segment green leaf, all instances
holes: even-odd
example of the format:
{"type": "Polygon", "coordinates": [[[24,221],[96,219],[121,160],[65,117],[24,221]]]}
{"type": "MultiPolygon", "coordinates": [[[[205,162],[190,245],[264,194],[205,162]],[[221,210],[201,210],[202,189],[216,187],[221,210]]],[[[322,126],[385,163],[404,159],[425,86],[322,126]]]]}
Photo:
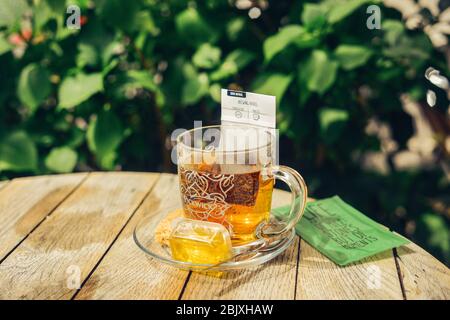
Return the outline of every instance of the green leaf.
{"type": "Polygon", "coordinates": [[[19,24],[22,16],[28,7],[26,0],[2,0],[0,3],[0,27],[12,27],[19,24]]]}
{"type": "Polygon", "coordinates": [[[420,216],[419,222],[419,226],[426,230],[427,236],[427,243],[429,246],[437,249],[448,256],[449,256],[450,252],[450,232],[447,225],[445,219],[437,214],[429,212],[424,214],[420,216]]]}
{"type": "MultiPolygon", "coordinates": [[[[66,1],[66,3],[68,3],[73,4],[78,6],[82,9],[87,9],[92,5],[91,0],[69,0],[71,1],[66,1]]],[[[64,3],[65,3],[65,1],[63,0],[64,1],[58,0],[54,0],[56,1],[60,1],[64,3]]]]}
{"type": "Polygon", "coordinates": [[[139,1],[113,0],[96,0],[96,10],[97,12],[109,26],[123,30],[127,32],[130,32],[135,30],[138,24],[137,14],[139,13],[139,1]]]}
{"type": "Polygon", "coordinates": [[[346,70],[351,70],[365,64],[369,59],[372,55],[372,51],[368,48],[364,46],[352,45],[345,45],[345,44],[337,47],[335,51],[335,55],[341,67],[346,70]]]}
{"type": "Polygon", "coordinates": [[[86,136],[85,131],[75,126],[72,126],[68,137],[65,141],[66,146],[72,148],[77,148],[83,144],[85,140],[86,136]]]}
{"type": "Polygon", "coordinates": [[[22,70],[20,75],[17,90],[17,95],[22,103],[28,107],[32,112],[47,98],[51,91],[51,84],[49,78],[49,73],[45,68],[40,66],[36,64],[30,64],[22,70]]]}
{"type": "MultiPolygon", "coordinates": [[[[58,14],[62,14],[65,12],[66,8],[66,4],[64,0],[45,0],[45,1],[51,10],[58,14]]],[[[71,2],[72,4],[72,1],[71,2]]]]}
{"type": "Polygon", "coordinates": [[[383,54],[388,57],[400,60],[406,58],[414,60],[418,62],[426,61],[430,55],[430,50],[426,47],[422,47],[418,45],[418,41],[413,41],[408,38],[403,38],[401,42],[394,46],[383,49],[383,54]]]}
{"type": "Polygon", "coordinates": [[[278,105],[282,100],[283,96],[292,80],[293,76],[288,74],[276,73],[266,73],[257,77],[254,81],[252,87],[252,91],[263,94],[272,95],[276,96],[278,105]]]}
{"type": "Polygon", "coordinates": [[[85,66],[95,66],[99,64],[100,60],[100,58],[95,47],[94,46],[83,43],[79,43],[78,48],[79,52],[76,58],[78,67],[82,68],[85,66]]]}
{"type": "Polygon", "coordinates": [[[319,110],[319,116],[320,132],[323,139],[328,143],[332,143],[336,141],[339,136],[349,117],[349,113],[345,110],[332,108],[324,108],[319,110]]]}
{"type": "Polygon", "coordinates": [[[76,152],[72,149],[68,147],[62,147],[58,148],[53,148],[50,152],[45,159],[45,164],[48,169],[54,172],[61,173],[65,173],[72,172],[77,162],[77,158],[78,156],[76,152]]]}
{"type": "Polygon", "coordinates": [[[186,63],[183,67],[183,74],[185,81],[182,90],[181,100],[183,104],[187,105],[191,105],[196,103],[204,96],[209,93],[209,81],[206,73],[198,73],[194,66],[192,64],[186,63]]]}
{"type": "Polygon", "coordinates": [[[207,43],[201,45],[198,49],[194,55],[192,59],[194,65],[200,68],[209,69],[216,67],[220,61],[221,52],[220,48],[212,46],[207,43]]]}
{"type": "Polygon", "coordinates": [[[46,1],[39,1],[41,2],[37,3],[33,6],[33,30],[37,33],[41,33],[42,30],[46,23],[56,15],[52,10],[46,1]]]}
{"type": "Polygon", "coordinates": [[[123,140],[124,136],[124,132],[122,124],[120,120],[113,111],[102,111],[96,116],[98,117],[92,119],[89,123],[87,134],[88,149],[95,154],[98,162],[101,166],[102,161],[109,157],[111,153],[115,152],[123,140]]]}
{"type": "Polygon", "coordinates": [[[334,3],[331,8],[328,15],[328,22],[332,24],[336,23],[342,20],[351,14],[365,3],[372,2],[369,0],[347,0],[343,1],[339,1],[338,3],[334,3]]]}
{"type": "Polygon", "coordinates": [[[324,6],[320,4],[310,3],[305,3],[301,17],[302,21],[306,28],[313,29],[321,28],[326,22],[326,15],[327,11],[324,7],[324,6]]]}
{"type": "Polygon", "coordinates": [[[56,42],[52,42],[49,46],[49,51],[59,57],[62,57],[64,53],[64,52],[60,45],[56,42]]]}
{"type": "Polygon", "coordinates": [[[157,27],[153,18],[150,11],[141,11],[137,14],[136,21],[136,29],[142,32],[149,33],[154,36],[156,36],[160,31],[158,27],[157,27]]]}
{"type": "Polygon", "coordinates": [[[128,70],[127,72],[118,75],[117,81],[114,86],[112,92],[117,99],[121,99],[127,96],[130,91],[137,89],[145,89],[151,92],[159,93],[159,89],[153,80],[153,74],[148,71],[144,70],[128,70]]]}
{"type": "Polygon", "coordinates": [[[188,8],[178,14],[175,18],[175,24],[177,32],[180,36],[183,39],[193,46],[197,47],[199,45],[206,42],[213,42],[217,38],[217,34],[207,22],[203,18],[196,9],[192,8],[188,8]]]}
{"type": "Polygon", "coordinates": [[[157,90],[157,86],[155,84],[153,80],[153,76],[149,71],[141,70],[128,70],[126,74],[130,81],[132,83],[141,88],[146,89],[152,92],[156,91],[157,90]]]}
{"type": "Polygon", "coordinates": [[[338,67],[338,63],[330,59],[330,58],[326,52],[322,50],[314,50],[311,54],[303,69],[299,69],[301,81],[306,83],[306,87],[310,90],[322,94],[328,90],[332,86],[335,81],[338,67]]]}
{"type": "Polygon", "coordinates": [[[307,48],[311,48],[315,47],[320,44],[321,40],[321,36],[319,32],[311,32],[305,31],[295,40],[294,41],[294,45],[295,43],[296,47],[302,49],[307,48]]]}
{"type": "Polygon", "coordinates": [[[220,103],[221,99],[221,86],[218,84],[212,84],[209,89],[209,93],[211,97],[215,102],[220,103]]]}
{"type": "Polygon", "coordinates": [[[118,156],[116,152],[111,152],[107,154],[100,159],[99,158],[99,163],[100,167],[106,170],[113,170],[118,156]]]}
{"type": "Polygon", "coordinates": [[[101,73],[85,74],[80,73],[73,77],[66,77],[61,84],[58,95],[59,99],[59,106],[63,108],[71,108],[76,106],[85,101],[94,94],[103,90],[103,77],[101,73]]]}
{"type": "Polygon", "coordinates": [[[265,60],[267,62],[271,61],[273,57],[286,48],[290,44],[295,40],[299,38],[301,34],[305,32],[302,26],[296,25],[291,25],[284,27],[276,34],[269,37],[264,41],[263,48],[265,60]]]}
{"type": "Polygon", "coordinates": [[[76,57],[77,65],[80,69],[86,66],[94,67],[101,66],[105,67],[109,62],[114,53],[114,51],[120,44],[114,40],[114,35],[104,27],[106,26],[95,20],[83,27],[78,46],[78,53],[76,57]]]}
{"type": "Polygon", "coordinates": [[[0,55],[5,54],[3,53],[9,52],[12,48],[12,47],[8,41],[0,34],[0,55]]]}
{"type": "Polygon", "coordinates": [[[14,131],[0,138],[0,171],[14,171],[18,172],[25,171],[33,171],[37,168],[38,156],[36,146],[26,132],[22,131],[14,131]]]}
{"type": "Polygon", "coordinates": [[[383,21],[382,25],[382,29],[384,33],[384,39],[390,46],[394,46],[398,42],[401,37],[405,32],[405,28],[404,24],[400,21],[388,19],[383,21]]]}
{"type": "Polygon", "coordinates": [[[234,75],[238,73],[242,69],[250,63],[256,56],[251,52],[243,49],[236,49],[227,56],[224,61],[216,71],[212,73],[210,77],[212,81],[217,81],[234,75]]]}
{"type": "Polygon", "coordinates": [[[246,19],[242,17],[236,17],[228,22],[226,28],[226,32],[227,36],[230,41],[236,41],[238,38],[240,34],[245,28],[246,23],[246,19]]]}

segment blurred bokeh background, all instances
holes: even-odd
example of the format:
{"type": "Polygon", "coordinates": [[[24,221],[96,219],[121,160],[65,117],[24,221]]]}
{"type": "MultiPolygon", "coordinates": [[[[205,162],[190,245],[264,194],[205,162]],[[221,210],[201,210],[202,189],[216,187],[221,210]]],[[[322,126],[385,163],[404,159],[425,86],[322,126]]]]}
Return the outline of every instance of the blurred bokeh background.
{"type": "Polygon", "coordinates": [[[0,0],[0,180],[23,176],[96,170],[177,171],[170,160],[171,134],[175,128],[192,128],[194,120],[202,120],[204,124],[218,123],[220,115],[220,87],[277,95],[277,121],[281,136],[280,163],[295,167],[306,179],[312,196],[318,198],[337,194],[369,216],[413,240],[448,265],[450,261],[449,155],[450,151],[449,96],[448,82],[450,58],[448,39],[450,32],[450,2],[442,0],[392,0],[376,1],[354,0],[295,1],[279,0],[211,0],[193,1],[171,0],[0,0]],[[67,7],[76,4],[81,10],[80,29],[69,29],[67,7]],[[379,17],[380,29],[375,25],[379,17]]]}

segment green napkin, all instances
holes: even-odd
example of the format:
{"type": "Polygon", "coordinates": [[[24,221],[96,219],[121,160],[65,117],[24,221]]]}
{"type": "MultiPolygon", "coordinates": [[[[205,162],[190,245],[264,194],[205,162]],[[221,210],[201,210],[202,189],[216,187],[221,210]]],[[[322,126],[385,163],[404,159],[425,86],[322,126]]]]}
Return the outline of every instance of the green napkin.
{"type": "MultiPolygon", "coordinates": [[[[384,226],[374,221],[346,203],[337,196],[308,203],[306,207],[304,215],[295,227],[297,234],[301,236],[307,242],[338,265],[343,266],[387,250],[409,243],[408,240],[391,232],[384,226]]],[[[290,205],[273,209],[275,216],[281,217],[289,214],[290,205]]]]}

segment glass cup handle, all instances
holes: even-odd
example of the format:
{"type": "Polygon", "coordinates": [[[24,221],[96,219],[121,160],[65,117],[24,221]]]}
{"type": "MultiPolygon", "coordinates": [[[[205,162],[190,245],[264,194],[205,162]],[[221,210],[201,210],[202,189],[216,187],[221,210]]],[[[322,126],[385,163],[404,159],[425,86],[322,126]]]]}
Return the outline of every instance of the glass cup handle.
{"type": "Polygon", "coordinates": [[[303,215],[307,199],[307,187],[301,175],[294,169],[284,166],[272,166],[272,175],[277,179],[282,181],[288,185],[291,191],[291,208],[286,220],[280,223],[279,221],[275,222],[269,222],[261,225],[258,231],[258,235],[265,237],[269,236],[281,235],[289,231],[293,228],[303,215]]]}

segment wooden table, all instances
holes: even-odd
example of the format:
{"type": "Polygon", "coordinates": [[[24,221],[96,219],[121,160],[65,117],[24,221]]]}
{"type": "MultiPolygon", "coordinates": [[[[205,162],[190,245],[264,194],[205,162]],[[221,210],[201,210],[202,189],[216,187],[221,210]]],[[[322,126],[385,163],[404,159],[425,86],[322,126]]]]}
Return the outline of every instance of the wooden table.
{"type": "MultiPolygon", "coordinates": [[[[395,251],[388,251],[347,267],[338,267],[298,237],[286,252],[270,262],[255,268],[242,271],[211,275],[178,270],[150,258],[135,245],[132,235],[135,224],[145,215],[150,215],[159,209],[170,210],[180,207],[177,175],[172,174],[120,172],[102,173],[97,172],[22,178],[0,183],[0,299],[450,299],[450,273],[448,268],[418,246],[412,243],[395,251]]],[[[273,200],[275,206],[289,203],[290,194],[276,189],[273,200]]]]}

